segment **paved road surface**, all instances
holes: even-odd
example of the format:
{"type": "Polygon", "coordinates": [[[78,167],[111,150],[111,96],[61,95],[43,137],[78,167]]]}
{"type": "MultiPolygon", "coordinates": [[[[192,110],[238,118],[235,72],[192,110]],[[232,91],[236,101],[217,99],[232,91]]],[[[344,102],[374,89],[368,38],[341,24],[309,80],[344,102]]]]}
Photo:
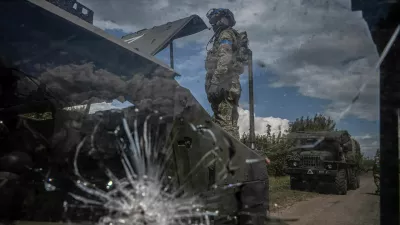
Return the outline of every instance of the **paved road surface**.
{"type": "Polygon", "coordinates": [[[271,216],[286,219],[298,219],[298,221],[292,222],[286,222],[290,225],[379,225],[379,196],[374,195],[375,187],[372,176],[369,174],[361,177],[361,187],[356,190],[348,191],[347,195],[324,195],[313,198],[309,200],[297,203],[291,207],[275,213],[271,213],[271,216]]]}

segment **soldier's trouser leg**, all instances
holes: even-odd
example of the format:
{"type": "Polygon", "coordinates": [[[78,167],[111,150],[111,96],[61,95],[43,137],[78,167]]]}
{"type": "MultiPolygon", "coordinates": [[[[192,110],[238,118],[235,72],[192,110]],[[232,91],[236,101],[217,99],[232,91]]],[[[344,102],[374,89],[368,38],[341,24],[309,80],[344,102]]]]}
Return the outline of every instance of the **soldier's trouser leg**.
{"type": "Polygon", "coordinates": [[[373,175],[374,177],[374,182],[377,187],[377,191],[375,192],[379,193],[380,191],[380,178],[379,174],[375,174],[373,175]]]}
{"type": "Polygon", "coordinates": [[[239,140],[240,139],[238,126],[237,124],[239,115],[238,114],[238,101],[240,96],[237,96],[233,95],[235,94],[229,93],[228,97],[218,103],[212,103],[211,106],[214,113],[213,119],[219,126],[229,133],[234,137],[239,140]]]}

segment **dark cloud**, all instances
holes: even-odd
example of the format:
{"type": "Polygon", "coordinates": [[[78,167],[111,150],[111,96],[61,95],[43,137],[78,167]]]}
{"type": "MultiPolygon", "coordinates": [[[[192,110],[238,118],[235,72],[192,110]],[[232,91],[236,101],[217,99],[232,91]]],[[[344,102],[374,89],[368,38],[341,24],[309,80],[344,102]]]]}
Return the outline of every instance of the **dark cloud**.
{"type": "MultiPolygon", "coordinates": [[[[250,46],[253,50],[255,61],[265,69],[271,71],[278,76],[272,86],[297,86],[302,95],[330,100],[333,106],[340,107],[331,112],[329,106],[326,114],[335,115],[339,111],[343,111],[355,96],[360,83],[364,82],[368,76],[377,76],[377,72],[372,70],[378,57],[375,45],[372,41],[367,25],[360,12],[351,12],[351,0],[324,0],[302,1],[286,0],[264,1],[260,0],[252,1],[248,0],[234,1],[205,1],[197,2],[193,1],[171,0],[133,1],[123,0],[119,1],[103,0],[99,1],[91,0],[80,0],[95,11],[95,24],[102,28],[117,28],[130,32],[144,28],[148,28],[194,14],[201,16],[206,23],[205,13],[212,7],[225,7],[231,9],[235,15],[237,29],[247,31],[250,39],[250,46]]],[[[371,81],[360,97],[359,103],[354,105],[348,114],[370,120],[377,120],[376,112],[378,105],[376,99],[378,92],[378,84],[376,79],[371,81]]],[[[202,68],[203,61],[198,59],[201,54],[199,53],[176,65],[176,69],[182,66],[193,71],[190,73],[185,70],[185,74],[197,74],[202,68]]],[[[212,35],[211,31],[204,31],[198,34],[181,39],[179,47],[185,47],[185,43],[196,43],[204,45],[212,35]]]]}

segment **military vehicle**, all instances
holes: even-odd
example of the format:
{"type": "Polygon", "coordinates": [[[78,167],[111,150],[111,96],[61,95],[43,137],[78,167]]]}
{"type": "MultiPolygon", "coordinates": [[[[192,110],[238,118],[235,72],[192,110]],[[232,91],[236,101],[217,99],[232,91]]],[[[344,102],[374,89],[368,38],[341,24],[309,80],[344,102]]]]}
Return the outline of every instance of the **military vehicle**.
{"type": "Polygon", "coordinates": [[[314,188],[319,184],[327,184],[331,187],[333,186],[336,194],[346,195],[348,190],[354,190],[360,187],[360,146],[358,142],[352,138],[347,131],[333,131],[331,132],[326,131],[322,132],[298,132],[290,133],[288,137],[293,142],[293,146],[290,150],[286,161],[287,165],[284,172],[290,176],[290,186],[292,190],[304,189],[308,186],[314,188]]]}
{"type": "MultiPolygon", "coordinates": [[[[145,116],[152,113],[164,118],[162,125],[164,131],[157,136],[158,141],[168,143],[172,146],[173,164],[169,173],[179,186],[184,185],[184,193],[199,193],[205,196],[218,197],[217,205],[207,204],[211,210],[218,209],[218,215],[214,217],[215,224],[228,220],[241,224],[263,224],[268,208],[268,178],[265,160],[212,122],[210,116],[187,89],[181,86],[174,78],[179,75],[176,71],[153,56],[170,44],[175,39],[199,32],[208,28],[199,16],[195,15],[159,26],[134,33],[119,39],[92,25],[94,12],[75,0],[17,0],[0,2],[0,30],[2,37],[0,44],[1,73],[0,80],[0,219],[28,224],[51,222],[96,222],[103,211],[90,209],[84,204],[72,210],[64,207],[70,196],[76,188],[74,169],[74,155],[83,138],[92,135],[95,140],[82,154],[81,168],[91,182],[100,187],[108,182],[109,178],[100,176],[98,160],[107,161],[112,165],[121,163],[115,148],[115,140],[110,137],[121,122],[121,114],[131,121],[133,117],[141,118],[136,126],[143,127],[145,116]],[[196,173],[189,174],[202,157],[214,148],[218,149],[219,162],[209,166],[206,160],[196,173]],[[110,105],[117,100],[126,107],[121,110],[100,109],[101,104],[110,105]],[[102,122],[99,136],[93,132],[100,117],[102,122]],[[83,105],[84,110],[75,110],[83,105]],[[224,176],[217,176],[225,171],[224,176]]],[[[162,123],[158,119],[151,124],[162,123]]],[[[128,123],[133,131],[135,126],[128,123]]]]}

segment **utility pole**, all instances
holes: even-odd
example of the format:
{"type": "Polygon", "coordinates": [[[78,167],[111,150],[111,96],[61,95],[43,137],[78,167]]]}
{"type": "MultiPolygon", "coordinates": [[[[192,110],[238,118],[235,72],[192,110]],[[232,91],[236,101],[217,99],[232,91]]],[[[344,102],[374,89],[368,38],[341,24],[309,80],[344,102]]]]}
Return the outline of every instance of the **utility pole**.
{"type": "Polygon", "coordinates": [[[248,76],[249,76],[248,80],[249,86],[249,101],[250,121],[250,145],[252,150],[256,149],[255,148],[255,136],[254,117],[254,106],[253,79],[253,70],[252,55],[252,51],[250,51],[248,65],[248,76]]]}
{"type": "Polygon", "coordinates": [[[173,41],[171,41],[169,47],[170,45],[170,65],[173,70],[174,68],[174,58],[173,45],[173,41]]]}

